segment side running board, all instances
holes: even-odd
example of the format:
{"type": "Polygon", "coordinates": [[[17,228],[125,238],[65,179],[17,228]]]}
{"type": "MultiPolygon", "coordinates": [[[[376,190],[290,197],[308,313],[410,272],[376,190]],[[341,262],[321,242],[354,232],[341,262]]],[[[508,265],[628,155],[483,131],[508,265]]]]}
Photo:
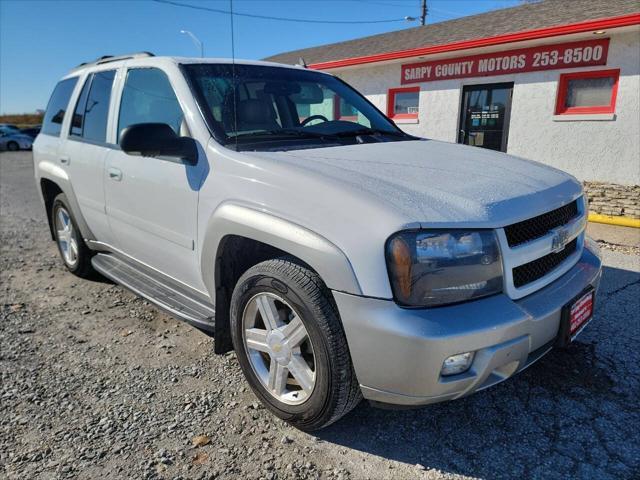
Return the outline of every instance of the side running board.
{"type": "Polygon", "coordinates": [[[128,289],[176,317],[210,334],[214,333],[215,310],[212,305],[193,297],[184,289],[164,283],[157,277],[137,266],[112,254],[97,253],[92,259],[94,269],[106,277],[128,289]]]}

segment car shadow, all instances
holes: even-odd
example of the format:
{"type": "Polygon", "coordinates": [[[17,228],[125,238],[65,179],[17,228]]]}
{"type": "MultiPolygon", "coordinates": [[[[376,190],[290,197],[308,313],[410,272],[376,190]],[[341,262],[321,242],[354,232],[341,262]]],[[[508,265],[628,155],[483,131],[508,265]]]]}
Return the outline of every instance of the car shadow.
{"type": "Polygon", "coordinates": [[[638,445],[640,437],[637,430],[638,408],[637,399],[639,374],[638,299],[640,295],[640,273],[607,267],[604,272],[593,321],[575,342],[565,349],[555,349],[525,371],[494,387],[462,399],[428,406],[415,410],[381,410],[363,402],[348,416],[318,433],[319,439],[388,459],[451,473],[487,478],[629,477],[640,468],[636,447],[618,448],[617,441],[623,441],[627,445],[638,445]],[[636,332],[635,336],[619,334],[626,331],[636,332]]]}
{"type": "Polygon", "coordinates": [[[116,285],[116,282],[115,282],[96,271],[94,271],[84,280],[86,280],[97,283],[109,285],[116,285]]]}

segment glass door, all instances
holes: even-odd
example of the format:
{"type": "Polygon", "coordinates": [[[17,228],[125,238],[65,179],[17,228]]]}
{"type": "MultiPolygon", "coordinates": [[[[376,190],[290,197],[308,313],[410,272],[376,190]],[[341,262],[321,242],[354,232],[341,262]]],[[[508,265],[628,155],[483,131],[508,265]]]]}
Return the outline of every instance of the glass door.
{"type": "Polygon", "coordinates": [[[463,87],[462,104],[458,142],[464,144],[506,152],[507,146],[509,120],[513,87],[513,83],[476,85],[463,87]]]}

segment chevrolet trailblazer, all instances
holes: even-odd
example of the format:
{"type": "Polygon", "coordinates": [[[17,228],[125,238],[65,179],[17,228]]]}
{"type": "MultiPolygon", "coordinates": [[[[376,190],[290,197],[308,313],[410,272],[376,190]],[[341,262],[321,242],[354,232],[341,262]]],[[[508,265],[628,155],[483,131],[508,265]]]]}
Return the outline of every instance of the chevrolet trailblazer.
{"type": "Polygon", "coordinates": [[[585,235],[587,207],[581,184],[569,175],[545,165],[488,150],[418,138],[405,134],[364,97],[337,77],[309,69],[263,62],[157,57],[147,53],[105,58],[72,69],[55,87],[34,150],[35,176],[48,216],[49,226],[67,270],[83,278],[98,271],[169,312],[214,336],[216,353],[233,350],[254,393],[275,415],[304,430],[319,429],[347,414],[363,397],[379,405],[416,406],[456,399],[501,382],[532,364],[555,346],[567,345],[591,318],[602,266],[597,249],[585,235]]]}

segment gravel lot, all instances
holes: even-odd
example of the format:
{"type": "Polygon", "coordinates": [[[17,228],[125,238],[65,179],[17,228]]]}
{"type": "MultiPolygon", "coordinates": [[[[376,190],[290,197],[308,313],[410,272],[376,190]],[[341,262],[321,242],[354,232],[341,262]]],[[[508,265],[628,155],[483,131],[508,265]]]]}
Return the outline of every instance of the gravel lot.
{"type": "Polygon", "coordinates": [[[340,422],[313,436],[295,430],[264,411],[244,382],[234,355],[214,356],[211,339],[105,280],[80,281],[64,270],[48,234],[45,217],[36,194],[30,153],[0,153],[1,234],[0,395],[0,477],[20,479],[43,478],[320,478],[353,479],[430,478],[638,478],[640,467],[640,256],[604,250],[606,269],[597,304],[597,317],[567,351],[554,351],[514,379],[465,399],[411,411],[376,410],[364,403],[340,422]]]}

